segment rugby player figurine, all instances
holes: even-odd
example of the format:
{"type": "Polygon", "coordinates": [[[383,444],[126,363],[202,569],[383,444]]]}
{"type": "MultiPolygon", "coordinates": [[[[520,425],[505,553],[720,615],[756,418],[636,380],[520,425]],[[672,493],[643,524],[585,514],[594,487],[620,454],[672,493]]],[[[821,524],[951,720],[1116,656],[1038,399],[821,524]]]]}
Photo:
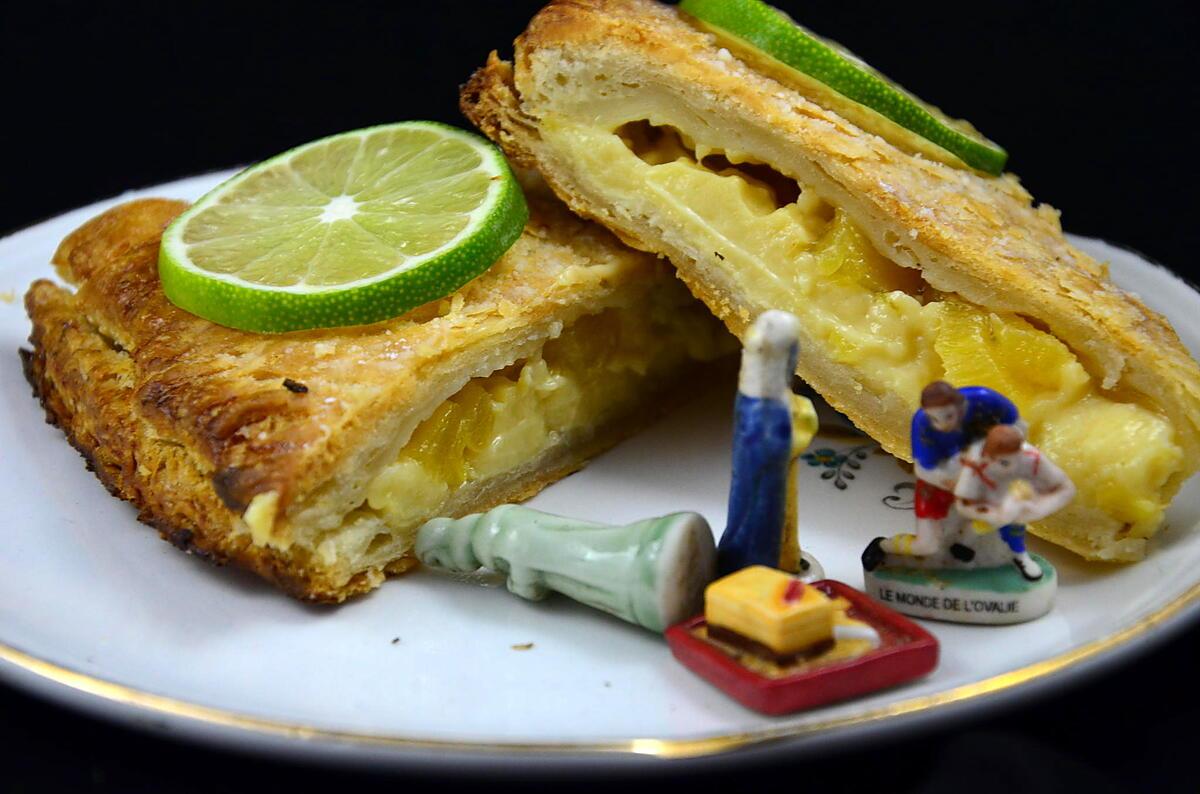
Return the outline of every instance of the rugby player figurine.
{"type": "Polygon", "coordinates": [[[866,592],[899,611],[916,616],[972,623],[1017,623],[1043,616],[1052,606],[1057,584],[1055,571],[1044,559],[1029,553],[1025,546],[1025,523],[1038,520],[1062,508],[1074,496],[1074,487],[1060,469],[1024,440],[1024,426],[1012,401],[983,386],[957,389],[940,380],[925,388],[911,428],[914,463],[916,532],[875,538],[862,554],[866,592]]]}
{"type": "Polygon", "coordinates": [[[810,401],[792,393],[791,384],[798,353],[798,318],[784,311],[771,310],[759,316],[747,335],[742,358],[735,408],[732,475],[726,527],[719,541],[717,559],[719,575],[727,575],[754,564],[801,574],[804,579],[819,579],[824,575],[814,559],[799,552],[795,501],[794,462],[816,432],[816,416],[810,401]]]}
{"type": "MultiPolygon", "coordinates": [[[[953,510],[955,489],[961,469],[960,454],[972,443],[982,437],[996,424],[1016,424],[1020,418],[1014,404],[994,390],[977,386],[956,389],[945,381],[934,381],[921,392],[921,408],[913,416],[911,436],[916,482],[914,497],[916,532],[876,538],[863,554],[863,566],[870,571],[882,563],[887,554],[905,556],[929,556],[943,551],[946,537],[955,533],[965,519],[953,510]]],[[[973,553],[969,546],[951,543],[949,551],[964,562],[969,562],[973,553]]]]}

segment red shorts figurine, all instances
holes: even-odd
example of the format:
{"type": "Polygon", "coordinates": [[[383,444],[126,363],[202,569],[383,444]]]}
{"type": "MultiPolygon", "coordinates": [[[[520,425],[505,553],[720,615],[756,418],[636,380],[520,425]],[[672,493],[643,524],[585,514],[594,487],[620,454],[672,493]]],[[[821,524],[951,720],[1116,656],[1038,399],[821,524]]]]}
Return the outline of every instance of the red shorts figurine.
{"type": "Polygon", "coordinates": [[[917,518],[944,519],[948,516],[955,500],[953,492],[938,487],[923,480],[918,480],[915,487],[914,502],[914,511],[917,518]]]}

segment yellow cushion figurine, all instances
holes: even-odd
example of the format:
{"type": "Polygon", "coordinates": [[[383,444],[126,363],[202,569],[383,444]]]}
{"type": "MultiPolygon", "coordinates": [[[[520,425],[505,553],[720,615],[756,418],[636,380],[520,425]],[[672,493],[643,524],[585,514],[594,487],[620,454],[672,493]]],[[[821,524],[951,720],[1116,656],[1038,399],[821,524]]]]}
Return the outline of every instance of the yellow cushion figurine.
{"type": "Polygon", "coordinates": [[[737,645],[750,645],[761,654],[781,660],[833,643],[835,622],[843,607],[839,601],[779,570],[761,566],[750,566],[709,585],[705,592],[705,612],[710,636],[737,645]]]}

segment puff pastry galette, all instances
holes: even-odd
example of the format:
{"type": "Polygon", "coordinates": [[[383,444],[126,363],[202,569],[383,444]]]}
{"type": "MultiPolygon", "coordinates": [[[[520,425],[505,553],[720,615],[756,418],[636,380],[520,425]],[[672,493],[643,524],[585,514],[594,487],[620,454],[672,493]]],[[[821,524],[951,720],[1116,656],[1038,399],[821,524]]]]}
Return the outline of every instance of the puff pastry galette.
{"type": "Polygon", "coordinates": [[[575,218],[552,197],[529,194],[532,216],[523,235],[492,269],[446,299],[376,325],[269,336],[222,328],[177,308],[164,297],[157,276],[158,241],[164,227],[186,207],[181,202],[149,199],[124,204],[88,222],[63,242],[53,262],[74,293],[44,279],[33,284],[25,301],[33,322],[32,351],[23,351],[27,373],[48,412],[112,492],[136,505],[143,519],[177,546],[215,560],[245,565],[299,598],[335,602],[371,589],[411,565],[415,530],[429,517],[466,514],[530,496],[647,422],[674,395],[695,387],[688,379],[703,363],[735,348],[732,337],[656,258],[625,248],[603,229],[575,218]]]}

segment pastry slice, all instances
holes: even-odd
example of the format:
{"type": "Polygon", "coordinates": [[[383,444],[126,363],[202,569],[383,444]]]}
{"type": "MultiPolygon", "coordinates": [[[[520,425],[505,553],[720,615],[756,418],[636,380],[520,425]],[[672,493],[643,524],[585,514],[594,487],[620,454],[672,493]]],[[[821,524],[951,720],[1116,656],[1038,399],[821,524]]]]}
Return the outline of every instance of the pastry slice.
{"type": "Polygon", "coordinates": [[[141,519],[183,550],[252,569],[296,597],[337,603],[411,567],[415,531],[427,518],[468,514],[531,496],[656,416],[672,396],[693,388],[700,364],[734,348],[732,337],[674,277],[668,265],[621,245],[605,231],[572,215],[548,194],[530,197],[532,216],[522,237],[493,268],[448,298],[376,325],[269,336],[223,328],[174,307],[162,294],[156,268],[160,232],[186,205],[154,198],[124,204],[86,223],[62,242],[53,262],[73,292],[44,279],[33,284],[25,301],[33,322],[32,351],[22,351],[29,379],[47,411],[113,494],[134,503],[141,519]]]}
{"type": "Polygon", "coordinates": [[[468,116],[518,162],[535,167],[578,214],[599,220],[632,246],[669,257],[683,280],[736,335],[767,308],[785,309],[802,319],[800,376],[893,454],[910,460],[909,425],[922,386],[935,379],[992,386],[1013,398],[1031,427],[1031,441],[1060,463],[1080,488],[1072,506],[1034,528],[1034,532],[1094,560],[1140,560],[1173,495],[1200,464],[1200,371],[1165,319],[1110,283],[1104,267],[1065,241],[1055,209],[1034,202],[1012,175],[994,178],[910,154],[806,98],[783,74],[772,75],[748,65],[676,8],[648,0],[562,0],[546,6],[517,40],[512,64],[493,55],[462,90],[461,103],[468,116]]]}

